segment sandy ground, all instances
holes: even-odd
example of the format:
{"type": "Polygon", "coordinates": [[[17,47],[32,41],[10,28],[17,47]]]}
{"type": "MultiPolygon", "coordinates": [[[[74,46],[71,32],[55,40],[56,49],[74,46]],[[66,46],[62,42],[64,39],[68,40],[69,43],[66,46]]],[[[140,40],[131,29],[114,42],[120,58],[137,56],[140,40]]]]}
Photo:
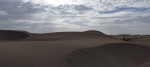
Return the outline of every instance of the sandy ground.
{"type": "Polygon", "coordinates": [[[40,35],[33,35],[18,41],[9,41],[11,40],[5,41],[1,41],[0,44],[0,67],[150,67],[149,65],[150,57],[150,49],[148,46],[144,46],[135,44],[129,44],[129,42],[123,41],[119,39],[115,38],[111,36],[105,35],[102,33],[93,32],[95,33],[83,32],[84,33],[77,32],[65,33],[67,32],[63,33],[56,33],[40,35]],[[111,45],[109,46],[106,45],[111,45]],[[123,45],[121,46],[118,45],[123,45]]]}
{"type": "Polygon", "coordinates": [[[122,40],[124,38],[130,39],[128,40],[130,41],[126,41],[130,43],[135,43],[145,45],[150,46],[150,35],[114,35],[115,38],[122,40]]]}

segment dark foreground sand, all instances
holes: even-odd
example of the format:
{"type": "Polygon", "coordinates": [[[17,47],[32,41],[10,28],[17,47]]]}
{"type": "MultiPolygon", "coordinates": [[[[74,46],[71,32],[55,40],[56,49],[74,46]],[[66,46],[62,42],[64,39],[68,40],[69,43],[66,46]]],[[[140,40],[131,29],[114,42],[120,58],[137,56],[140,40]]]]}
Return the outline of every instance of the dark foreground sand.
{"type": "MultiPolygon", "coordinates": [[[[3,33],[8,31],[7,29],[7,31],[0,32],[0,67],[150,67],[150,47],[143,44],[140,45],[123,41],[119,39],[104,34],[100,32],[93,31],[79,32],[61,32],[57,33],[37,34],[33,34],[22,31],[21,30],[21,35],[19,30],[19,32],[15,32],[16,35],[13,37],[9,38],[12,34],[8,33],[3,33]],[[23,36],[26,35],[28,36],[23,36]]],[[[14,31],[10,31],[12,32],[10,33],[14,33],[14,31]]]]}

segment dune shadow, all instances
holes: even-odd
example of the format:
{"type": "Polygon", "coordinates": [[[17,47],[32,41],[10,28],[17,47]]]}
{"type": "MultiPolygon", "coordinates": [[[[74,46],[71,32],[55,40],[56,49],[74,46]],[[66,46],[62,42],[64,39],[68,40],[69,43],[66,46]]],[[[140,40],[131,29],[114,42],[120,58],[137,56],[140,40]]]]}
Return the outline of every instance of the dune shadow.
{"type": "Polygon", "coordinates": [[[0,41],[12,41],[24,39],[30,36],[28,32],[23,31],[19,31],[5,30],[0,30],[0,41]]]}

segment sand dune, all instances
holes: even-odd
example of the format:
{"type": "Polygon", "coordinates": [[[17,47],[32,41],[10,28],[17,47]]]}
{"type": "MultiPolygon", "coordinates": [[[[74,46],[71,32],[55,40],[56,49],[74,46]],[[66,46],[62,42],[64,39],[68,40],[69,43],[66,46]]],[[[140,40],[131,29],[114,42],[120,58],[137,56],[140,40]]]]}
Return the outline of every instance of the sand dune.
{"type": "Polygon", "coordinates": [[[0,34],[0,39],[3,40],[8,40],[7,42],[3,41],[4,42],[0,42],[0,67],[145,67],[149,67],[150,55],[150,47],[136,44],[131,44],[121,40],[105,34],[101,32],[95,31],[75,32],[58,32],[54,33],[38,34],[33,34],[25,32],[15,31],[1,31],[0,34]],[[27,35],[26,38],[22,36],[27,35]]]}
{"type": "Polygon", "coordinates": [[[96,31],[92,31],[78,32],[61,32],[51,33],[39,34],[35,34],[31,33],[33,34],[23,31],[18,31],[4,30],[0,30],[0,41],[8,41],[6,40],[12,41],[16,41],[20,40],[25,41],[50,41],[63,40],[78,39],[85,39],[92,38],[96,39],[94,38],[99,38],[103,37],[114,38],[111,36],[105,35],[104,33],[96,31]]]}
{"type": "Polygon", "coordinates": [[[0,41],[4,41],[13,40],[20,40],[28,37],[29,35],[27,32],[23,31],[19,31],[5,30],[0,30],[0,41]]]}
{"type": "Polygon", "coordinates": [[[104,39],[88,39],[70,40],[52,41],[22,41],[16,42],[18,41],[12,42],[0,42],[0,67],[66,67],[65,64],[66,64],[65,61],[66,56],[71,53],[71,52],[79,49],[93,47],[103,45],[106,43],[105,40],[108,43],[120,42],[120,41],[113,39],[115,40],[108,39],[102,38],[104,39]]]}
{"type": "Polygon", "coordinates": [[[73,52],[67,57],[66,58],[68,65],[70,65],[70,67],[150,67],[150,47],[136,44],[124,43],[113,43],[111,44],[107,44],[102,46],[89,48],[81,49],[73,52]]]}
{"type": "Polygon", "coordinates": [[[25,40],[38,41],[47,41],[47,40],[51,41],[54,40],[52,41],[57,40],[64,40],[77,39],[82,39],[95,38],[93,39],[98,38],[106,37],[105,38],[107,37],[108,38],[112,38],[114,37],[110,36],[104,34],[100,32],[56,32],[58,33],[54,33],[40,34],[36,34],[32,37],[25,40]]]}

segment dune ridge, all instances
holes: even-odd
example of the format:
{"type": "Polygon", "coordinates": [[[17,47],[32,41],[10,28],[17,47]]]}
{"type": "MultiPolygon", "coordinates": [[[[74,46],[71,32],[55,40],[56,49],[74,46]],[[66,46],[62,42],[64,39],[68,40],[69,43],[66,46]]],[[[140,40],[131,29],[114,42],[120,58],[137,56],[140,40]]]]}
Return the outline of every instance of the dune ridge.
{"type": "Polygon", "coordinates": [[[87,48],[81,49],[74,51],[66,57],[66,62],[68,65],[68,67],[150,67],[150,63],[149,65],[150,59],[150,47],[148,46],[141,45],[137,44],[125,43],[110,43],[112,44],[107,44],[102,46],[87,48]]]}
{"type": "Polygon", "coordinates": [[[41,34],[36,34],[31,38],[27,39],[30,40],[37,41],[35,40],[39,41],[40,39],[40,41],[45,40],[51,40],[49,41],[54,40],[52,41],[57,40],[64,40],[77,39],[89,39],[94,38],[92,39],[99,38],[103,38],[101,37],[107,38],[105,37],[110,38],[114,38],[105,34],[94,32],[55,32],[57,33],[53,33],[41,34]]]}
{"type": "Polygon", "coordinates": [[[4,40],[9,41],[19,41],[17,40],[24,41],[51,41],[62,40],[81,39],[92,39],[105,37],[104,38],[106,37],[109,38],[115,38],[111,36],[110,36],[98,31],[91,31],[77,32],[62,32],[48,33],[41,34],[29,33],[25,31],[21,31],[9,30],[0,30],[0,41],[6,41],[4,40]]]}

